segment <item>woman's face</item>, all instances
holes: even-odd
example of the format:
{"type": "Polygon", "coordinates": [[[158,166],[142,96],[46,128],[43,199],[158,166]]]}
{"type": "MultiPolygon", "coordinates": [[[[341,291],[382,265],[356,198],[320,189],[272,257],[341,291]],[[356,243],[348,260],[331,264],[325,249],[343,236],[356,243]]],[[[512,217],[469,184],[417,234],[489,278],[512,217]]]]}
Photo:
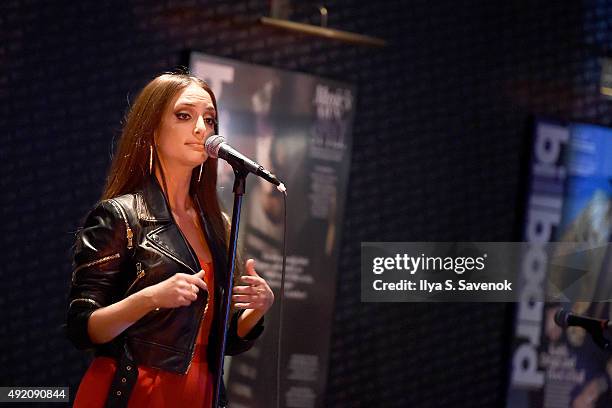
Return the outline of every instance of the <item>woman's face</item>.
{"type": "Polygon", "coordinates": [[[184,89],[171,101],[163,114],[160,126],[155,135],[158,155],[165,166],[178,166],[192,169],[205,161],[208,157],[204,147],[205,140],[214,133],[216,114],[212,100],[208,92],[193,83],[184,89]]]}

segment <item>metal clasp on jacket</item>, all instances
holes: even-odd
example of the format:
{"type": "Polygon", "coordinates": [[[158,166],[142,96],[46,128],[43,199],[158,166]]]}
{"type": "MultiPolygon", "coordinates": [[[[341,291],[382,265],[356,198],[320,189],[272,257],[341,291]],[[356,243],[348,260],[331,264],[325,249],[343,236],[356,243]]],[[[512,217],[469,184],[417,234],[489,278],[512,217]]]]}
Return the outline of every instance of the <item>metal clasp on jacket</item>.
{"type": "Polygon", "coordinates": [[[136,277],[134,281],[132,282],[128,288],[125,293],[127,295],[134,286],[140,279],[144,277],[146,273],[145,272],[142,268],[142,263],[137,261],[136,266],[136,277]]]}
{"type": "Polygon", "coordinates": [[[111,260],[116,259],[120,257],[120,253],[116,253],[93,261],[88,262],[84,264],[80,265],[73,270],[72,278],[72,282],[74,285],[75,281],[76,272],[82,269],[93,266],[101,264],[111,260]]]}
{"type": "Polygon", "coordinates": [[[119,211],[120,215],[124,222],[126,229],[127,249],[132,249],[133,247],[133,232],[131,228],[127,219],[127,216],[121,204],[116,201],[117,200],[111,199],[109,200],[111,204],[119,211]]]}

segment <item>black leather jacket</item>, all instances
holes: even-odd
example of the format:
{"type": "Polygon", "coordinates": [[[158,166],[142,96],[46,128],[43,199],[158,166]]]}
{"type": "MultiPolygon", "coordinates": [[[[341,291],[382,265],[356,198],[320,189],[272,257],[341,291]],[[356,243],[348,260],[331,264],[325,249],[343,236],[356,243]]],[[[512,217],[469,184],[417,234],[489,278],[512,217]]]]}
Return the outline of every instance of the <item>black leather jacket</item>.
{"type": "MultiPolygon", "coordinates": [[[[118,361],[118,369],[110,391],[107,406],[127,406],[131,389],[137,378],[137,365],[144,365],[182,374],[187,373],[194,353],[195,342],[204,313],[208,295],[206,291],[199,291],[197,299],[190,306],[155,310],[144,316],[109,343],[93,345],[86,329],[89,316],[97,309],[114,303],[146,287],[160,282],[179,272],[193,274],[201,269],[196,256],[172,218],[166,199],[154,177],[150,177],[140,191],[100,202],[89,214],[82,229],[77,234],[74,256],[74,265],[67,317],[67,335],[78,349],[94,348],[97,356],[110,356],[118,361]]],[[[201,222],[212,254],[215,276],[215,310],[219,311],[226,283],[226,254],[222,243],[214,241],[205,215],[200,211],[201,222]]],[[[261,320],[243,339],[237,335],[237,322],[240,311],[233,314],[227,337],[226,355],[234,355],[248,350],[264,328],[261,320]]],[[[208,348],[208,363],[212,373],[218,373],[216,358],[221,347],[220,340],[223,328],[218,313],[214,314],[208,348]]]]}

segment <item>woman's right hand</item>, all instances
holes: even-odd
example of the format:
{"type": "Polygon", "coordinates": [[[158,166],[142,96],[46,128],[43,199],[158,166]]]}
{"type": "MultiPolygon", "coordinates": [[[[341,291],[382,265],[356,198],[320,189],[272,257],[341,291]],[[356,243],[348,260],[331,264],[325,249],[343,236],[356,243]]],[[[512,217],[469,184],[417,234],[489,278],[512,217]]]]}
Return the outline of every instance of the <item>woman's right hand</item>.
{"type": "Polygon", "coordinates": [[[152,300],[152,304],[153,308],[174,308],[182,306],[187,306],[197,299],[197,295],[200,288],[207,291],[207,286],[203,279],[205,271],[201,270],[194,275],[179,273],[161,282],[143,289],[148,297],[152,300]]]}

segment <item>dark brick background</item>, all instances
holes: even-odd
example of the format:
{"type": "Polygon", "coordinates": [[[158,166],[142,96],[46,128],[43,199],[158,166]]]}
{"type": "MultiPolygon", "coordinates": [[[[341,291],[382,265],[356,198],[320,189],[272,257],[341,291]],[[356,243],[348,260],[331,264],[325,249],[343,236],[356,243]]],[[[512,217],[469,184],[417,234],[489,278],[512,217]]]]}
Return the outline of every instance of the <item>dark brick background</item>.
{"type": "MultiPolygon", "coordinates": [[[[504,405],[513,306],[502,304],[361,304],[359,298],[359,256],[361,241],[488,241],[517,239],[520,235],[524,162],[530,116],[538,115],[610,125],[612,105],[598,94],[600,58],[610,56],[612,5],[609,1],[552,1],[428,0],[363,2],[352,0],[328,1],[329,26],[385,38],[391,44],[385,49],[373,49],[278,32],[255,24],[256,17],[267,14],[267,1],[130,0],[72,1],[3,0],[0,6],[0,144],[2,244],[0,314],[0,385],[70,385],[73,393],[88,363],[86,356],[73,349],[61,333],[70,268],[70,247],[81,218],[98,197],[127,102],[152,76],[181,64],[186,49],[350,82],[358,87],[352,166],[343,236],[327,397],[329,407],[496,407],[504,405]]],[[[304,1],[293,19],[316,22],[314,3],[304,1]]]]}

